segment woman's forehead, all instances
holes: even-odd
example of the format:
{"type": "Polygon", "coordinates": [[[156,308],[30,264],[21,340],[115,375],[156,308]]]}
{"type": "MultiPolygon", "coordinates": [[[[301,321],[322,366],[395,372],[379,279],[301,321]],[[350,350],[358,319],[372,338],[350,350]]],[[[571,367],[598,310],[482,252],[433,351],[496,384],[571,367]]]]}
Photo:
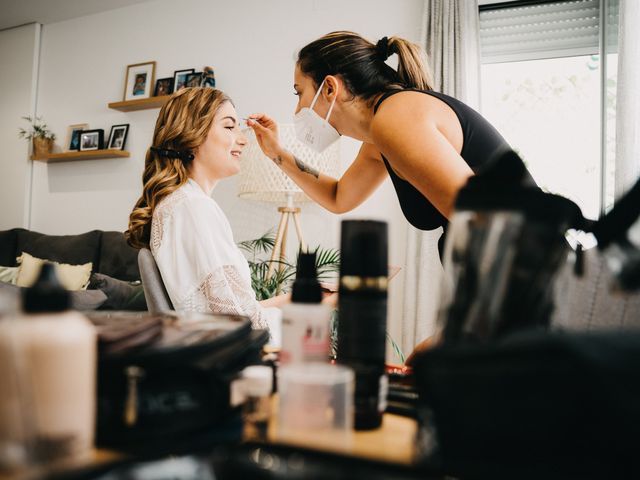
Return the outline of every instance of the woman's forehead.
{"type": "Polygon", "coordinates": [[[214,117],[216,120],[224,118],[230,116],[236,118],[237,116],[236,110],[231,102],[225,101],[218,109],[214,117]]]}

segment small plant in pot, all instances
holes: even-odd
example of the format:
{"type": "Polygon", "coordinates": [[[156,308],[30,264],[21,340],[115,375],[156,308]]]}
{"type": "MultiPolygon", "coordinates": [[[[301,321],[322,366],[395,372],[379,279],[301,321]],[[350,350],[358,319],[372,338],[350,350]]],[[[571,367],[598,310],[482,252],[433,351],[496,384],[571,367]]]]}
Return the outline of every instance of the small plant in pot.
{"type": "Polygon", "coordinates": [[[21,118],[25,120],[31,125],[28,129],[22,128],[19,129],[19,137],[24,138],[28,141],[31,140],[33,144],[33,155],[36,157],[42,157],[47,155],[53,151],[53,143],[56,137],[54,133],[48,129],[46,123],[43,122],[41,117],[37,116],[34,118],[30,116],[25,116],[21,118]]]}

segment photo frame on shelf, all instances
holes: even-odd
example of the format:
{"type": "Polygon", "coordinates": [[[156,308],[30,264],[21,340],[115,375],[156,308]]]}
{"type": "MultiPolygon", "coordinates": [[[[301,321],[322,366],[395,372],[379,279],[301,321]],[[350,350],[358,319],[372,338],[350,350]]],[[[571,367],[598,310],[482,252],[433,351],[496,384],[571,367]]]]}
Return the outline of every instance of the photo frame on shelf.
{"type": "Polygon", "coordinates": [[[111,149],[124,150],[128,133],[129,128],[129,124],[122,124],[118,125],[113,125],[111,128],[107,145],[106,149],[111,149]]]}
{"type": "Polygon", "coordinates": [[[103,148],[104,142],[104,129],[94,129],[92,130],[85,130],[80,133],[79,151],[84,151],[99,150],[103,148]]]}
{"type": "Polygon", "coordinates": [[[201,83],[202,77],[202,72],[196,72],[194,73],[188,74],[186,77],[185,83],[185,87],[199,87],[201,83]]]}
{"type": "Polygon", "coordinates": [[[167,77],[169,78],[164,78],[156,80],[156,83],[154,92],[154,96],[162,96],[169,95],[173,93],[174,77],[167,77]]]}
{"type": "Polygon", "coordinates": [[[212,67],[207,66],[203,67],[203,71],[200,86],[202,87],[215,88],[216,84],[214,71],[212,67]]]}
{"type": "Polygon", "coordinates": [[[66,151],[78,151],[80,143],[80,133],[84,130],[89,130],[89,125],[85,123],[81,124],[77,124],[69,125],[67,135],[66,147],[66,151]]]}
{"type": "Polygon", "coordinates": [[[155,83],[155,70],[156,62],[152,61],[136,64],[128,65],[126,74],[124,96],[123,100],[127,101],[147,98],[151,97],[155,83]]]}
{"type": "Polygon", "coordinates": [[[185,87],[186,83],[186,77],[190,74],[194,73],[196,69],[192,68],[190,69],[178,70],[174,71],[174,75],[173,92],[176,92],[185,87]]]}

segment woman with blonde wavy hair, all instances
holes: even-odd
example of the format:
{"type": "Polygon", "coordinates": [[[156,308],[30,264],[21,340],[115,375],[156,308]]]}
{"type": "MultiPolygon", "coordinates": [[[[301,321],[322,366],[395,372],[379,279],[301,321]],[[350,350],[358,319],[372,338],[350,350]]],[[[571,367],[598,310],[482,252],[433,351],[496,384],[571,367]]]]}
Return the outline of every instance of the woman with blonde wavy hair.
{"type": "Polygon", "coordinates": [[[210,195],[218,180],[238,173],[240,168],[239,160],[247,139],[241,131],[236,111],[230,99],[220,90],[209,88],[188,88],[177,91],[161,109],[155,127],[152,144],[147,153],[142,180],[143,191],[130,216],[126,237],[129,243],[136,248],[150,248],[162,276],[165,286],[176,310],[241,314],[250,317],[255,328],[267,328],[274,313],[269,307],[279,306],[287,301],[286,295],[258,302],[251,287],[250,274],[247,261],[235,244],[229,222],[220,208],[210,195]]]}

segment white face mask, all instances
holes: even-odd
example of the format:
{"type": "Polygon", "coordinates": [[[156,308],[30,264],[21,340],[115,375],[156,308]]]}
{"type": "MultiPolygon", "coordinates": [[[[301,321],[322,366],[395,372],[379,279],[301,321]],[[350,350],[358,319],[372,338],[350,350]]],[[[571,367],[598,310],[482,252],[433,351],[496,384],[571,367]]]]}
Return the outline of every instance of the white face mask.
{"type": "Polygon", "coordinates": [[[323,151],[341,137],[335,128],[330,125],[328,121],[336,100],[337,96],[333,99],[325,119],[319,116],[313,109],[324,84],[323,80],[311,103],[310,107],[303,108],[294,116],[294,122],[297,139],[310,147],[319,153],[323,151]]]}

